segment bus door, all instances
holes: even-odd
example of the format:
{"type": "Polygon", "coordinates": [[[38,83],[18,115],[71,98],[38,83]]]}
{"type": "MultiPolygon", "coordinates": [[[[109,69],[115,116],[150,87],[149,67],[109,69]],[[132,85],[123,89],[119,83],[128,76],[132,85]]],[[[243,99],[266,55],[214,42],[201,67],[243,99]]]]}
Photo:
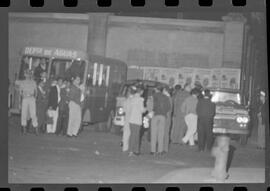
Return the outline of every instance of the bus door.
{"type": "Polygon", "coordinates": [[[110,66],[108,66],[104,64],[95,62],[96,63],[89,63],[86,82],[87,90],[86,107],[84,113],[88,114],[84,114],[84,122],[89,122],[93,123],[98,122],[102,122],[107,120],[108,112],[108,90],[109,82],[110,66]],[[89,115],[90,112],[90,121],[87,121],[85,115],[89,115]]]}

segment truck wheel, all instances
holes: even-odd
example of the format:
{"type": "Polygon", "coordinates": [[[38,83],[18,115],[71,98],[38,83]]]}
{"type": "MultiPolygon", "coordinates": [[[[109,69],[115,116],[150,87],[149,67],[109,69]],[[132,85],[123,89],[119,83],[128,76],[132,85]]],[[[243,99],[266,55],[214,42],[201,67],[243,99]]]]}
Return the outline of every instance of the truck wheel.
{"type": "Polygon", "coordinates": [[[247,145],[248,136],[246,135],[240,135],[240,144],[244,146],[247,145]]]}

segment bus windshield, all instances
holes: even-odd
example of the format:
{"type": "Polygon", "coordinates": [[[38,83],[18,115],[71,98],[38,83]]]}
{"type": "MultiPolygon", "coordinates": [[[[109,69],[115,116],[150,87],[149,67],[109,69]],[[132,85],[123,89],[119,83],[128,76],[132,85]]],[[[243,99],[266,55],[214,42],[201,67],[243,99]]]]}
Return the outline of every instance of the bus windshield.
{"type": "Polygon", "coordinates": [[[19,74],[19,80],[25,79],[24,78],[24,71],[27,70],[31,70],[33,71],[34,79],[36,80],[40,79],[41,75],[44,71],[46,73],[48,72],[49,60],[48,58],[41,57],[27,56],[23,56],[21,62],[21,64],[19,74]]]}
{"type": "Polygon", "coordinates": [[[82,80],[84,76],[85,66],[86,66],[86,62],[82,60],[68,60],[58,59],[54,59],[52,62],[50,70],[50,78],[59,77],[68,78],[66,79],[71,79],[72,77],[79,76],[81,79],[82,80]]]}

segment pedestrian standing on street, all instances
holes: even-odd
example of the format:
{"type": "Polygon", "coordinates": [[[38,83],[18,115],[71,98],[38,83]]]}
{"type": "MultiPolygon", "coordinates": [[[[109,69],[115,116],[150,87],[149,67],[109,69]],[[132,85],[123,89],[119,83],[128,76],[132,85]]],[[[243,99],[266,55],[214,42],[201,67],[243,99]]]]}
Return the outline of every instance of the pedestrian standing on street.
{"type": "Polygon", "coordinates": [[[52,123],[47,124],[47,133],[55,133],[57,124],[59,108],[59,104],[61,100],[60,89],[63,83],[63,81],[61,77],[58,77],[57,80],[54,80],[51,86],[48,98],[48,110],[47,112],[49,117],[52,118],[52,123]]]}
{"type": "Polygon", "coordinates": [[[130,133],[129,152],[130,150],[129,156],[139,155],[140,153],[140,147],[139,149],[140,143],[140,132],[142,124],[142,115],[145,111],[144,104],[144,100],[141,96],[142,94],[142,90],[140,87],[136,87],[134,85],[131,89],[131,94],[133,94],[133,95],[126,104],[126,115],[128,115],[129,121],[130,133]]]}
{"type": "Polygon", "coordinates": [[[38,131],[44,133],[46,132],[46,114],[48,103],[48,98],[46,90],[44,89],[45,85],[45,82],[41,80],[40,80],[38,84],[37,92],[36,105],[37,118],[38,124],[38,131]]]}
{"type": "Polygon", "coordinates": [[[265,149],[265,136],[266,116],[267,118],[266,113],[266,93],[264,91],[260,91],[260,103],[259,110],[257,115],[258,119],[258,131],[257,148],[260,149],[265,149]]]}
{"type": "Polygon", "coordinates": [[[129,106],[130,108],[131,99],[133,96],[135,92],[133,90],[129,89],[128,90],[125,101],[124,101],[123,105],[123,109],[125,113],[125,117],[123,130],[122,143],[122,151],[125,152],[129,150],[130,133],[130,124],[129,126],[130,117],[129,106]]]}
{"type": "Polygon", "coordinates": [[[194,146],[194,136],[197,130],[197,118],[196,109],[198,100],[197,97],[198,93],[196,89],[192,89],[191,91],[191,95],[185,99],[181,107],[181,111],[185,114],[185,120],[187,127],[187,131],[185,135],[182,139],[182,142],[185,144],[189,143],[190,146],[194,146]]]}
{"type": "Polygon", "coordinates": [[[21,124],[21,129],[23,134],[26,133],[27,120],[29,116],[28,116],[30,113],[30,117],[32,121],[32,126],[34,127],[36,135],[37,133],[38,135],[38,126],[36,112],[36,101],[37,87],[36,82],[31,78],[32,76],[32,72],[29,70],[25,70],[24,74],[25,76],[25,80],[20,81],[16,81],[15,84],[19,86],[20,95],[22,96],[21,124]]]}
{"type": "Polygon", "coordinates": [[[68,95],[69,91],[69,87],[70,83],[68,79],[65,79],[64,82],[63,86],[62,86],[60,91],[61,99],[59,105],[59,114],[57,124],[56,134],[59,135],[66,135],[67,131],[68,124],[69,106],[68,107],[69,101],[69,99],[68,95]]]}
{"type": "Polygon", "coordinates": [[[163,90],[163,94],[169,98],[170,106],[170,108],[168,112],[167,111],[166,120],[164,135],[164,138],[163,153],[167,153],[169,149],[169,143],[170,139],[169,141],[170,135],[169,137],[170,132],[170,128],[172,123],[172,99],[169,92],[169,89],[165,88],[163,90]]]}
{"type": "Polygon", "coordinates": [[[81,80],[79,76],[77,76],[73,79],[73,83],[70,85],[69,96],[69,118],[68,123],[67,136],[72,137],[72,136],[76,137],[78,133],[81,123],[81,104],[82,90],[80,86],[80,80],[81,80]]]}
{"type": "Polygon", "coordinates": [[[182,139],[184,136],[186,129],[187,129],[185,121],[185,115],[181,110],[181,106],[186,98],[190,96],[190,92],[191,88],[190,85],[186,84],[184,87],[184,90],[179,89],[176,93],[173,99],[173,121],[171,133],[171,142],[174,144],[180,144],[182,143],[182,139]]]}
{"type": "Polygon", "coordinates": [[[213,121],[215,114],[215,110],[216,108],[215,103],[211,102],[211,95],[209,90],[207,88],[204,92],[203,98],[199,99],[197,106],[197,109],[196,109],[198,117],[198,124],[197,128],[198,134],[198,150],[200,151],[204,151],[206,145],[207,150],[210,151],[211,151],[212,146],[213,142],[212,127],[213,129],[213,121]]]}
{"type": "Polygon", "coordinates": [[[158,87],[156,92],[153,96],[153,111],[154,115],[152,119],[151,126],[151,153],[149,154],[153,154],[162,155],[164,152],[164,136],[166,123],[166,119],[167,115],[171,108],[170,101],[168,97],[162,93],[163,91],[163,87],[158,87]],[[158,145],[158,149],[156,150],[157,145],[158,145]]]}

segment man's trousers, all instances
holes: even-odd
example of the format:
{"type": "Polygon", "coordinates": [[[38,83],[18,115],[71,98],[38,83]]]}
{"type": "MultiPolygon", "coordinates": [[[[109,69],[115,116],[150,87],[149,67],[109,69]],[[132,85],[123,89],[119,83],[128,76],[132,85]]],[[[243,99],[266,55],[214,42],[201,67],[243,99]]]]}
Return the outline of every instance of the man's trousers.
{"type": "Polygon", "coordinates": [[[22,99],[22,103],[21,120],[21,125],[24,127],[26,127],[27,123],[27,121],[29,118],[28,114],[29,115],[30,113],[30,118],[32,119],[32,123],[33,127],[37,128],[38,124],[37,122],[36,109],[36,101],[34,97],[26,97],[22,99]]]}
{"type": "Polygon", "coordinates": [[[194,145],[194,136],[197,130],[197,115],[192,113],[190,113],[185,116],[185,120],[187,127],[187,131],[183,139],[181,140],[185,143],[189,142],[189,145],[192,146],[194,145]]]}
{"type": "Polygon", "coordinates": [[[158,143],[158,152],[160,152],[164,151],[164,137],[166,121],[166,117],[162,115],[157,115],[153,117],[151,124],[151,152],[156,152],[156,147],[158,143]]]}
{"type": "Polygon", "coordinates": [[[180,115],[178,115],[173,117],[173,121],[171,133],[171,139],[172,143],[181,143],[182,139],[184,136],[187,128],[186,125],[184,117],[184,114],[180,115]]]}
{"type": "Polygon", "coordinates": [[[213,120],[214,119],[210,118],[199,117],[198,120],[198,146],[199,150],[204,150],[206,145],[207,150],[210,151],[212,147],[213,141],[213,135],[212,130],[213,124],[213,120]]]}
{"type": "Polygon", "coordinates": [[[130,130],[130,137],[129,148],[130,146],[129,150],[134,153],[139,153],[140,151],[139,145],[140,137],[140,132],[141,126],[136,124],[131,123],[129,124],[130,130]]]}
{"type": "Polygon", "coordinates": [[[57,125],[58,115],[58,106],[56,110],[49,109],[48,112],[48,116],[52,117],[53,121],[53,123],[51,124],[47,124],[47,133],[55,133],[57,125]]]}
{"type": "Polygon", "coordinates": [[[69,117],[68,126],[67,135],[72,136],[77,136],[78,132],[80,128],[81,122],[81,109],[80,105],[72,101],[70,101],[69,104],[69,117]]]}
{"type": "Polygon", "coordinates": [[[122,151],[128,151],[129,147],[129,141],[131,132],[130,131],[130,126],[128,122],[125,122],[124,126],[123,127],[123,131],[122,142],[123,144],[122,151]]]}

